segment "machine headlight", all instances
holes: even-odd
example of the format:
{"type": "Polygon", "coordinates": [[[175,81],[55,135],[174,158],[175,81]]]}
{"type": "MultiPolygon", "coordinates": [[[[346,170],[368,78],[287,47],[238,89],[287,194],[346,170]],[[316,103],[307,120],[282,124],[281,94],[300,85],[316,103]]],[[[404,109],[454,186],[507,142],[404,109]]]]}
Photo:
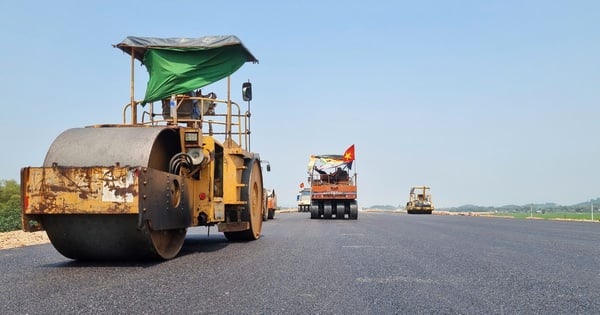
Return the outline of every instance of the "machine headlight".
{"type": "Polygon", "coordinates": [[[193,142],[197,143],[199,138],[198,133],[199,132],[185,132],[184,138],[185,142],[193,142]]]}

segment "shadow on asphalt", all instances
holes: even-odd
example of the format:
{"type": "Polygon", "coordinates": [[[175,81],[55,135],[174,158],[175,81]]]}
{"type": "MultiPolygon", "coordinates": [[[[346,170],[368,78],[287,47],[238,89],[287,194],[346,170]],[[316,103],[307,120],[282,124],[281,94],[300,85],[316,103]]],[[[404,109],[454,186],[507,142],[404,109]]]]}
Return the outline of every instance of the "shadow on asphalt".
{"type": "Polygon", "coordinates": [[[208,253],[220,250],[226,247],[230,242],[222,234],[219,233],[208,236],[209,235],[193,234],[187,234],[185,241],[181,250],[178,255],[178,257],[185,256],[190,254],[201,253],[208,253]]]}
{"type": "MultiPolygon", "coordinates": [[[[230,242],[221,234],[204,235],[200,234],[188,234],[180,251],[177,256],[172,259],[177,259],[191,254],[202,253],[208,253],[220,250],[226,247],[230,242]]],[[[127,260],[115,261],[91,261],[85,260],[81,261],[64,258],[68,260],[61,262],[43,265],[44,267],[55,268],[78,268],[101,267],[141,267],[145,268],[154,266],[163,263],[167,262],[170,260],[154,259],[127,260]]]]}

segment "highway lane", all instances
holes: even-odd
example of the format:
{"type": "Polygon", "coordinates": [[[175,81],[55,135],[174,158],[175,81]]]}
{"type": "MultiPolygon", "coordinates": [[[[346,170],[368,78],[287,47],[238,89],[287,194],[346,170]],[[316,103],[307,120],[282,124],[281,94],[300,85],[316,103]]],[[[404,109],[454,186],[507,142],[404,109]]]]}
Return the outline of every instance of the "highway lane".
{"type": "Polygon", "coordinates": [[[173,260],[155,263],[81,263],[64,258],[48,244],[0,251],[1,279],[4,287],[0,300],[4,314],[173,314],[403,314],[426,313],[461,314],[600,314],[600,223],[523,220],[453,216],[417,215],[360,212],[358,220],[309,220],[309,213],[276,213],[275,219],[264,223],[261,240],[245,243],[230,243],[212,228],[210,237],[206,228],[190,228],[182,253],[173,260]]]}

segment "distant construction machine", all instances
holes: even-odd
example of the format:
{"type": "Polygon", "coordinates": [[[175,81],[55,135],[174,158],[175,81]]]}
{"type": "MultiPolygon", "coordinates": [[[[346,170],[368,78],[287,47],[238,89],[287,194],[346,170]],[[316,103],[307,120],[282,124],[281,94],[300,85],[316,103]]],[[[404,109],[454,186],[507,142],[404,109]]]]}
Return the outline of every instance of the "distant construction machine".
{"type": "Polygon", "coordinates": [[[358,217],[356,173],[348,174],[351,170],[354,159],[354,144],[345,151],[344,155],[325,155],[311,156],[308,166],[308,171],[309,175],[308,179],[311,185],[311,202],[310,207],[311,219],[333,219],[343,219],[347,218],[355,221],[358,217]]]}
{"type": "Polygon", "coordinates": [[[277,197],[274,189],[272,189],[266,191],[266,195],[267,203],[266,207],[267,213],[267,219],[274,219],[275,211],[278,207],[277,202],[277,197]]]}
{"type": "Polygon", "coordinates": [[[297,196],[298,213],[299,212],[307,212],[310,210],[311,198],[311,191],[310,187],[306,187],[308,188],[302,188],[299,192],[297,196]]]}
{"type": "Polygon", "coordinates": [[[429,193],[430,187],[424,186],[416,186],[411,188],[409,196],[409,200],[406,205],[406,212],[409,214],[431,214],[434,210],[434,206],[432,200],[431,194],[429,193]]]}

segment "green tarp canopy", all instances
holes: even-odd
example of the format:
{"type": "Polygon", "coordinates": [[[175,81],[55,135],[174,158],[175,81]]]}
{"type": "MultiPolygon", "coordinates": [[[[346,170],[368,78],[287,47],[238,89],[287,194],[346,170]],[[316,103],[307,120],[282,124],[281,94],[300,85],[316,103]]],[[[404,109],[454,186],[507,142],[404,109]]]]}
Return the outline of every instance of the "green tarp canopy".
{"type": "Polygon", "coordinates": [[[149,79],[143,104],[163,99],[175,94],[184,94],[222,79],[237,71],[246,62],[259,62],[244,46],[236,36],[230,35],[226,36],[209,36],[198,38],[166,38],[138,37],[130,36],[115,46],[139,61],[148,69],[149,79]]]}

